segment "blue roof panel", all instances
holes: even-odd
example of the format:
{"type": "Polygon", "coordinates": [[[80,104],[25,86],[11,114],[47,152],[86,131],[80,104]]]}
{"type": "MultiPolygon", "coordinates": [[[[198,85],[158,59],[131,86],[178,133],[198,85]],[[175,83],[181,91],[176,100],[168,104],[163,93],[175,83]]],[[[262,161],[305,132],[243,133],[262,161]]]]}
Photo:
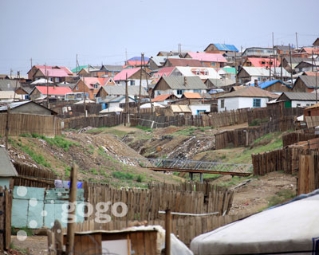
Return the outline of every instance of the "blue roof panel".
{"type": "Polygon", "coordinates": [[[219,50],[226,51],[239,52],[237,48],[233,45],[227,44],[214,43],[215,47],[219,50]]]}

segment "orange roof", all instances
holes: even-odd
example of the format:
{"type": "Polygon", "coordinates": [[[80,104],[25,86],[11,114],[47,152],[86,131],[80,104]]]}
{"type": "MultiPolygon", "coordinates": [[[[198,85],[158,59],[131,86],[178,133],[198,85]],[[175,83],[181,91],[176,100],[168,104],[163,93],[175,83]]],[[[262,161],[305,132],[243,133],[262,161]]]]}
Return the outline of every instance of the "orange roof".
{"type": "Polygon", "coordinates": [[[154,102],[161,102],[165,100],[171,96],[171,94],[161,94],[163,95],[159,95],[152,99],[151,101],[154,102]]]}
{"type": "Polygon", "coordinates": [[[82,77],[81,80],[90,88],[92,88],[94,84],[100,84],[100,86],[104,86],[106,82],[109,78],[104,78],[88,77],[82,77]]]}
{"type": "Polygon", "coordinates": [[[183,94],[185,98],[194,99],[200,99],[202,98],[200,94],[198,93],[188,92],[184,92],[184,94],[183,94]]]}
{"type": "Polygon", "coordinates": [[[73,91],[68,87],[64,87],[48,86],[36,86],[36,89],[43,95],[47,95],[47,92],[50,95],[57,95],[62,96],[68,93],[70,93],[73,91]]]}

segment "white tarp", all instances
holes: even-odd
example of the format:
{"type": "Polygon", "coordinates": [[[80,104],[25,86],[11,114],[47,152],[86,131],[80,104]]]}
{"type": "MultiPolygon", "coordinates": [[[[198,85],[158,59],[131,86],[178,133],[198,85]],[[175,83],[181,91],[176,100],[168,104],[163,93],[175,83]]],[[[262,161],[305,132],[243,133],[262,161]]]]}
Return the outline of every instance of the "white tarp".
{"type": "Polygon", "coordinates": [[[319,254],[319,190],[307,195],[300,196],[291,202],[262,212],[207,233],[198,236],[193,239],[190,246],[195,255],[232,254],[276,254],[280,253],[291,254],[319,254]]]}
{"type": "Polygon", "coordinates": [[[44,78],[41,78],[31,83],[32,85],[39,84],[53,83],[53,82],[44,78]]]}
{"type": "Polygon", "coordinates": [[[166,107],[161,104],[154,102],[152,103],[146,103],[141,105],[140,107],[141,109],[146,108],[151,108],[153,106],[154,107],[158,107],[162,108],[166,107]]]}
{"type": "Polygon", "coordinates": [[[83,100],[81,100],[75,103],[75,104],[79,104],[90,103],[94,103],[96,102],[89,99],[85,99],[85,101],[83,100]]]}
{"type": "Polygon", "coordinates": [[[104,109],[99,112],[101,114],[105,113],[118,112],[123,112],[123,109],[119,107],[115,106],[114,106],[112,107],[111,107],[104,109]]]}

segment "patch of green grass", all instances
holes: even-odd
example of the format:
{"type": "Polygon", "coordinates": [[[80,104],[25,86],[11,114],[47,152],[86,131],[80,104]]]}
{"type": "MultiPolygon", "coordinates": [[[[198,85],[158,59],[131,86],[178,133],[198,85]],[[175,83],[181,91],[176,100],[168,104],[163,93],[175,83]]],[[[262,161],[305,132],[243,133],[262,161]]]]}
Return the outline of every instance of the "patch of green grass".
{"type": "Polygon", "coordinates": [[[51,165],[43,156],[38,154],[29,147],[25,145],[19,144],[18,144],[22,150],[32,158],[37,164],[47,167],[51,167],[51,165]]]}
{"type": "Polygon", "coordinates": [[[69,167],[68,165],[65,169],[65,175],[66,177],[70,177],[71,169],[70,165],[69,167]]]}
{"type": "Polygon", "coordinates": [[[139,174],[136,179],[136,181],[140,183],[144,181],[145,177],[145,176],[139,174]]]}
{"type": "Polygon", "coordinates": [[[124,180],[132,180],[134,179],[134,175],[130,173],[117,171],[118,172],[112,172],[112,176],[117,179],[124,180]]]}
{"type": "Polygon", "coordinates": [[[90,168],[90,172],[95,175],[99,175],[99,173],[96,169],[92,168],[91,170],[90,168]]]}
{"type": "Polygon", "coordinates": [[[199,127],[195,127],[191,126],[192,127],[185,127],[184,129],[178,130],[178,131],[173,134],[175,135],[181,135],[188,136],[192,136],[194,133],[198,128],[199,127]]]}
{"type": "Polygon", "coordinates": [[[136,128],[140,129],[147,132],[153,132],[153,129],[148,127],[137,125],[136,128]]]}
{"type": "Polygon", "coordinates": [[[269,119],[268,118],[260,119],[259,118],[252,120],[252,122],[248,124],[250,125],[248,126],[259,126],[263,123],[265,123],[269,122],[269,119]]]}
{"type": "Polygon", "coordinates": [[[283,189],[283,190],[278,191],[275,196],[272,196],[269,200],[269,207],[271,207],[280,204],[289,200],[293,198],[296,194],[291,190],[287,189],[283,189]]]}

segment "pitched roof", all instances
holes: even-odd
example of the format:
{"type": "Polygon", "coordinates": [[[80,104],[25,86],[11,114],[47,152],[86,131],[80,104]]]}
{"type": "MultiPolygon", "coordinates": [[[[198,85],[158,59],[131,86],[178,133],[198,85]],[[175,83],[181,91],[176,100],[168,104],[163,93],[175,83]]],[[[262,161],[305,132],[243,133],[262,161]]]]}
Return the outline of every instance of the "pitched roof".
{"type": "Polygon", "coordinates": [[[174,71],[172,73],[180,72],[183,76],[197,76],[201,78],[203,80],[207,80],[205,79],[212,78],[219,79],[220,77],[220,76],[214,68],[204,67],[194,67],[180,66],[176,66],[174,71]]]}
{"type": "MultiPolygon", "coordinates": [[[[107,85],[102,87],[102,89],[103,89],[108,93],[106,94],[113,95],[124,95],[126,94],[126,90],[125,86],[119,85],[112,85],[110,86],[107,85]]],[[[128,95],[134,95],[138,96],[139,94],[140,86],[128,86],[128,95]]],[[[148,96],[148,94],[145,88],[141,88],[141,95],[144,96],[148,96]]]]}
{"type": "Polygon", "coordinates": [[[285,96],[290,100],[303,101],[316,101],[316,95],[315,93],[299,92],[284,92],[278,97],[277,101],[280,101],[284,95],[285,96]]]}
{"type": "Polygon", "coordinates": [[[101,69],[99,70],[104,70],[112,72],[119,72],[123,70],[123,66],[119,65],[102,65],[101,69]]]}
{"type": "Polygon", "coordinates": [[[134,57],[133,57],[129,59],[126,61],[126,65],[133,66],[137,66],[146,65],[148,63],[149,59],[148,57],[144,56],[144,60],[143,61],[141,56],[136,56],[134,57]]]}
{"type": "Polygon", "coordinates": [[[202,99],[202,96],[198,93],[188,92],[184,92],[183,95],[183,97],[190,99],[202,99]]]}
{"type": "Polygon", "coordinates": [[[213,43],[211,44],[207,47],[206,48],[204,51],[206,51],[206,50],[210,45],[214,45],[218,50],[223,51],[229,51],[238,52],[238,49],[233,45],[229,44],[213,43]]]}
{"type": "Polygon", "coordinates": [[[0,91],[14,91],[16,87],[20,87],[20,82],[16,80],[5,79],[1,80],[0,78],[0,91]]]}
{"type": "Polygon", "coordinates": [[[267,88],[273,85],[274,84],[279,82],[279,83],[283,84],[283,85],[288,87],[291,88],[290,85],[291,84],[287,84],[280,80],[269,80],[264,82],[263,82],[259,84],[259,86],[262,90],[263,89],[267,88]]]}
{"type": "Polygon", "coordinates": [[[267,98],[273,98],[275,97],[274,94],[256,87],[250,86],[246,86],[246,87],[223,95],[217,98],[224,98],[243,97],[250,97],[267,98]]]}
{"type": "Polygon", "coordinates": [[[296,84],[299,78],[305,85],[307,86],[305,87],[311,88],[315,88],[319,87],[318,77],[314,76],[313,76],[302,75],[298,77],[295,83],[296,84]]]}
{"type": "Polygon", "coordinates": [[[191,110],[188,105],[170,105],[171,110],[175,113],[191,113],[191,110]]]}
{"type": "Polygon", "coordinates": [[[283,77],[289,77],[292,75],[284,69],[279,67],[272,67],[267,69],[262,67],[249,67],[243,66],[242,69],[243,69],[251,76],[269,76],[269,74],[273,75],[275,71],[277,73],[275,74],[281,75],[281,72],[283,77]]]}
{"type": "Polygon", "coordinates": [[[108,80],[110,78],[105,78],[89,77],[81,77],[81,79],[89,88],[93,88],[93,85],[98,84],[101,86],[104,86],[108,80]]]}
{"type": "Polygon", "coordinates": [[[199,60],[190,58],[169,58],[165,61],[170,63],[170,65],[175,66],[184,66],[199,67],[203,66],[201,62],[199,60]]]}
{"type": "Polygon", "coordinates": [[[69,87],[65,87],[47,86],[37,86],[33,89],[37,89],[42,95],[47,95],[47,92],[50,96],[51,95],[63,96],[68,93],[72,93],[72,91],[69,87]]]}
{"type": "Polygon", "coordinates": [[[236,84],[236,81],[235,81],[231,79],[225,78],[227,79],[207,79],[213,84],[215,85],[213,86],[219,87],[228,86],[236,84]]]}
{"type": "Polygon", "coordinates": [[[165,76],[169,76],[175,68],[174,66],[170,67],[166,67],[160,68],[156,74],[153,75],[157,77],[165,76]]]}
{"type": "Polygon", "coordinates": [[[162,79],[169,85],[171,89],[207,89],[207,87],[198,76],[183,77],[181,76],[172,76],[166,77],[162,76],[160,80],[162,79]]]}
{"type": "MultiPolygon", "coordinates": [[[[4,147],[0,146],[0,163],[1,161],[0,168],[0,177],[9,177],[18,176],[18,174],[15,168],[12,163],[8,153],[6,149],[4,147]]],[[[7,188],[9,188],[8,186],[7,188]]]]}
{"type": "Polygon", "coordinates": [[[124,69],[120,72],[114,76],[114,81],[125,81],[127,77],[128,80],[132,75],[133,75],[140,70],[142,69],[140,68],[136,67],[138,68],[128,68],[124,69]]]}
{"type": "Polygon", "coordinates": [[[188,54],[191,58],[196,59],[202,62],[219,62],[226,63],[227,61],[225,57],[221,54],[216,53],[197,52],[188,52],[188,54]]]}
{"type": "Polygon", "coordinates": [[[164,101],[170,97],[172,95],[170,94],[162,94],[157,96],[150,101],[154,102],[160,102],[164,101]]]}
{"type": "Polygon", "coordinates": [[[52,77],[64,77],[71,76],[75,75],[66,67],[62,66],[48,66],[36,65],[35,67],[42,72],[45,76],[52,77]]]}

